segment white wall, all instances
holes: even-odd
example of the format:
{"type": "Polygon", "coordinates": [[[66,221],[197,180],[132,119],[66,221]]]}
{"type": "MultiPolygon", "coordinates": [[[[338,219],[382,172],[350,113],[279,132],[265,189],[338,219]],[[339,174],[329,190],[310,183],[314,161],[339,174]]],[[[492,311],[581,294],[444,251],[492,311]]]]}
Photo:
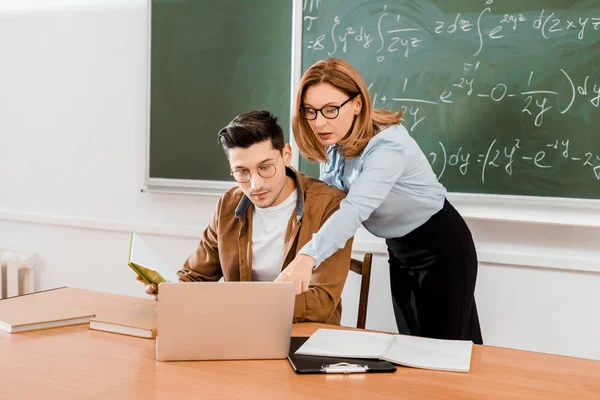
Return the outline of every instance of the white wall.
{"type": "MultiPolygon", "coordinates": [[[[147,240],[166,261],[178,267],[194,247],[218,199],[212,196],[143,193],[146,139],[147,39],[147,12],[145,0],[0,0],[0,248],[36,253],[38,261],[36,283],[38,290],[64,285],[142,296],[142,289],[126,265],[129,231],[144,233],[147,240]]],[[[492,345],[600,359],[600,313],[597,309],[600,304],[600,214],[597,202],[555,201],[517,198],[508,200],[474,196],[452,195],[451,200],[466,217],[476,240],[480,261],[476,294],[485,343],[492,345]]],[[[395,331],[384,243],[361,231],[355,242],[356,255],[369,250],[375,253],[367,327],[395,331]]],[[[351,325],[355,322],[359,277],[351,275],[344,294],[344,324],[351,325]]]]}

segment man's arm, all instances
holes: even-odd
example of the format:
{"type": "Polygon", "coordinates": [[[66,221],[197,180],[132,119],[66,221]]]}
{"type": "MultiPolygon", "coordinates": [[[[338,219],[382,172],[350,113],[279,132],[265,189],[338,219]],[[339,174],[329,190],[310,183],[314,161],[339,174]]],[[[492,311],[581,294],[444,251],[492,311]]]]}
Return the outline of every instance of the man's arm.
{"type": "MultiPolygon", "coordinates": [[[[319,268],[313,271],[308,290],[296,296],[294,315],[294,322],[300,322],[307,321],[326,323],[328,322],[340,324],[337,318],[331,319],[335,312],[341,300],[342,293],[347,277],[349,271],[353,238],[352,236],[347,242],[345,246],[323,261],[319,268]]],[[[338,208],[340,203],[332,203],[323,221],[323,224],[338,208]]]]}
{"type": "Polygon", "coordinates": [[[204,232],[196,250],[185,262],[182,269],[177,272],[179,276],[179,281],[190,282],[213,281],[218,281],[223,275],[219,259],[218,246],[218,222],[221,206],[222,199],[219,199],[218,203],[211,220],[204,232]]]}

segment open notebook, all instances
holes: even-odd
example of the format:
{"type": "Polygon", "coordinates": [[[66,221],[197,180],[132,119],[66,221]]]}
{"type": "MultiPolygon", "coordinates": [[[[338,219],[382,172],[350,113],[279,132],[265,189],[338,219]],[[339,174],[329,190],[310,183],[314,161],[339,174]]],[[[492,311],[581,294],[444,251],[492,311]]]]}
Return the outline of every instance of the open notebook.
{"type": "Polygon", "coordinates": [[[130,247],[129,251],[128,264],[131,269],[139,275],[146,284],[154,283],[157,285],[163,282],[178,282],[178,276],[176,271],[172,269],[152,251],[150,247],[144,242],[138,234],[132,233],[130,237],[130,247]]]}
{"type": "Polygon", "coordinates": [[[330,373],[366,373],[395,372],[396,368],[393,364],[387,361],[372,359],[366,359],[314,356],[300,355],[295,353],[306,341],[309,337],[292,337],[290,341],[290,347],[288,357],[289,362],[296,373],[301,374],[330,373]]]}
{"type": "Polygon", "coordinates": [[[469,371],[473,343],[471,341],[435,339],[412,336],[356,331],[324,329],[318,329],[296,352],[296,354],[317,356],[379,359],[410,367],[447,371],[464,372],[469,371]]]}

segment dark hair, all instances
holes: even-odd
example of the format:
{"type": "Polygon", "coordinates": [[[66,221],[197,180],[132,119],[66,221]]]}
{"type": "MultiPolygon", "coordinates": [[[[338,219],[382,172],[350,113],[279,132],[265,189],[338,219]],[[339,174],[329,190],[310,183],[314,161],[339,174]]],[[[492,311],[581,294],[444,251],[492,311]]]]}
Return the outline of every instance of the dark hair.
{"type": "Polygon", "coordinates": [[[271,113],[267,111],[252,111],[237,116],[226,126],[218,133],[218,140],[227,155],[228,149],[239,148],[247,148],[255,144],[270,140],[273,147],[281,152],[284,146],[284,140],[283,131],[277,122],[277,118],[271,113]]]}

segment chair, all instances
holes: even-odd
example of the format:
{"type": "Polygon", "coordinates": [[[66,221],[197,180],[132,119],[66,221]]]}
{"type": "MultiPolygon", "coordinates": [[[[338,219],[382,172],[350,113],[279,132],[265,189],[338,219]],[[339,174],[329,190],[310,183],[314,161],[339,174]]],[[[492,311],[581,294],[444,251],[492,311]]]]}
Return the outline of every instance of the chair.
{"type": "Polygon", "coordinates": [[[366,253],[362,261],[352,258],[351,261],[350,270],[362,276],[361,283],[357,321],[357,328],[365,329],[370,282],[372,258],[372,253],[366,253]]]}

